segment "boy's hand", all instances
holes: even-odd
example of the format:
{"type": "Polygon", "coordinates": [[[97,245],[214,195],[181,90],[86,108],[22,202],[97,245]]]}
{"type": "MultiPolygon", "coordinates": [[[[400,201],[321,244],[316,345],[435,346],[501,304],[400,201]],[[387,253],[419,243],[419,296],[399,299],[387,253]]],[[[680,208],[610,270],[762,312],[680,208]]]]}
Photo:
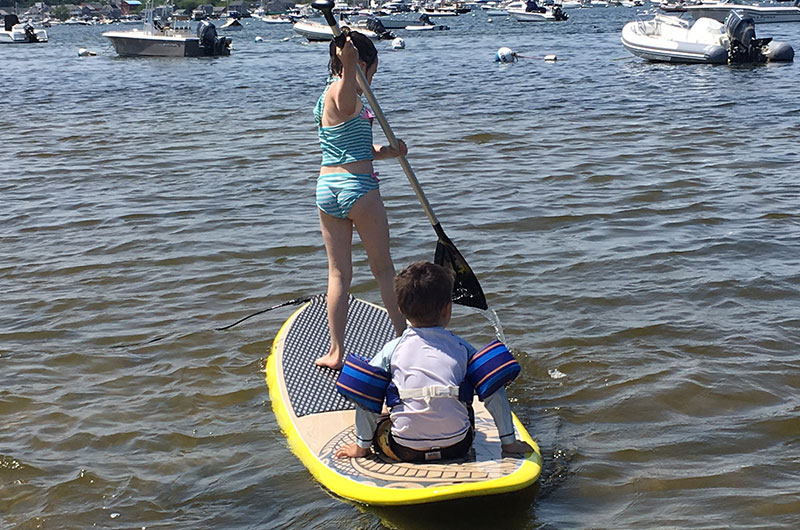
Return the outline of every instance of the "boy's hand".
{"type": "Polygon", "coordinates": [[[368,448],[363,448],[354,443],[345,446],[341,447],[336,451],[335,456],[337,458],[354,458],[363,457],[367,456],[370,452],[368,448]]]}
{"type": "Polygon", "coordinates": [[[502,457],[511,457],[524,458],[527,453],[532,453],[533,449],[527,442],[516,440],[508,444],[502,444],[502,457]]]}

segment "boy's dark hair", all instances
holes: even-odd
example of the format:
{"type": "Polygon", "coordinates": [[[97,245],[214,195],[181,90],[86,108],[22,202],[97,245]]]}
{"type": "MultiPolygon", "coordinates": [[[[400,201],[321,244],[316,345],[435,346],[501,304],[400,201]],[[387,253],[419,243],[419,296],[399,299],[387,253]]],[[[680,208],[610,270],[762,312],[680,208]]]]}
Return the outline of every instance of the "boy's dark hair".
{"type": "MultiPolygon", "coordinates": [[[[368,69],[377,60],[378,52],[372,40],[357,31],[351,31],[345,27],[342,32],[349,36],[358,52],[360,60],[365,62],[368,69]]],[[[341,77],[343,66],[337,54],[335,41],[331,39],[330,46],[330,56],[329,69],[332,76],[341,77]]]]}
{"type": "Polygon", "coordinates": [[[415,262],[399,272],[394,279],[394,288],[397,296],[399,309],[407,319],[423,325],[437,325],[443,308],[451,302],[454,282],[454,276],[452,271],[439,265],[428,262],[415,262]]]}

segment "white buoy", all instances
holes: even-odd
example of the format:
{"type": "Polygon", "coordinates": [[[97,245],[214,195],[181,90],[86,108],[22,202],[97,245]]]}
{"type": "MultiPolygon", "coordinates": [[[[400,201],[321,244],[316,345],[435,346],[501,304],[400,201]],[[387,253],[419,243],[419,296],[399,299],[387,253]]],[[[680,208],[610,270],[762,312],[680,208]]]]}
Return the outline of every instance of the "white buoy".
{"type": "Polygon", "coordinates": [[[516,56],[512,50],[507,47],[502,47],[497,50],[495,58],[495,62],[507,63],[511,63],[516,61],[516,56]]]}
{"type": "Polygon", "coordinates": [[[488,18],[487,21],[487,22],[491,23],[493,20],[492,18],[488,18]]]}
{"type": "Polygon", "coordinates": [[[405,49],[405,43],[403,39],[399,37],[395,37],[392,41],[391,45],[393,49],[405,49]]]}
{"type": "Polygon", "coordinates": [[[554,54],[551,54],[544,56],[544,60],[549,62],[553,62],[557,61],[557,56],[554,54]]]}
{"type": "Polygon", "coordinates": [[[254,40],[256,42],[263,42],[263,38],[260,36],[256,36],[254,40]]]}
{"type": "Polygon", "coordinates": [[[84,48],[80,48],[78,51],[78,57],[96,56],[97,54],[84,48]]]}

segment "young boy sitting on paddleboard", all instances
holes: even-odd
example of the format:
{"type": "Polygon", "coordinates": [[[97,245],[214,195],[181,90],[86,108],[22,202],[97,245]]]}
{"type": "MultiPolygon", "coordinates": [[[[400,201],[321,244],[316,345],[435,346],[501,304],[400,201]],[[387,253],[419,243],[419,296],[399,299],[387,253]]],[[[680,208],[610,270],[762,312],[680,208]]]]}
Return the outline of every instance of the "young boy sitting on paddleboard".
{"type": "MultiPolygon", "coordinates": [[[[478,351],[466,341],[445,329],[451,318],[453,282],[452,271],[432,263],[417,261],[398,273],[393,282],[399,308],[411,325],[401,336],[387,343],[369,364],[377,370],[382,369],[391,380],[387,393],[387,402],[391,407],[390,419],[378,425],[379,414],[360,406],[356,408],[356,442],[339,448],[336,452],[336,458],[367,456],[374,441],[379,451],[396,460],[417,462],[464,457],[470,449],[474,434],[474,418],[471,407],[473,388],[469,386],[465,396],[462,383],[467,379],[469,359],[478,351]]],[[[511,410],[504,388],[501,384],[490,396],[483,396],[484,405],[492,416],[499,432],[504,456],[521,456],[534,450],[530,445],[515,438],[511,410]]]]}

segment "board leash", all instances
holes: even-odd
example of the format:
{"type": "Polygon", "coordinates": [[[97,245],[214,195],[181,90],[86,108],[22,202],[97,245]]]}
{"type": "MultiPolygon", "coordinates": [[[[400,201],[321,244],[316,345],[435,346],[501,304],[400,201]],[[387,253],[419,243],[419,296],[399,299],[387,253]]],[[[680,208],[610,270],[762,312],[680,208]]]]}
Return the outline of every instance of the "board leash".
{"type": "MultiPolygon", "coordinates": [[[[325,295],[315,295],[313,296],[306,296],[300,297],[263,309],[244,317],[233,323],[222,327],[213,328],[214,331],[224,331],[230,329],[239,324],[251,318],[276,309],[291,305],[299,305],[325,295]]],[[[135,343],[129,343],[112,346],[115,349],[149,345],[169,337],[176,333],[171,333],[135,343]]]]}
{"type": "Polygon", "coordinates": [[[314,298],[322,295],[314,295],[316,296],[303,297],[299,297],[267,308],[248,315],[229,325],[222,327],[215,328],[216,331],[222,331],[227,330],[251,318],[273,310],[290,305],[298,305],[310,301],[314,298]]]}

